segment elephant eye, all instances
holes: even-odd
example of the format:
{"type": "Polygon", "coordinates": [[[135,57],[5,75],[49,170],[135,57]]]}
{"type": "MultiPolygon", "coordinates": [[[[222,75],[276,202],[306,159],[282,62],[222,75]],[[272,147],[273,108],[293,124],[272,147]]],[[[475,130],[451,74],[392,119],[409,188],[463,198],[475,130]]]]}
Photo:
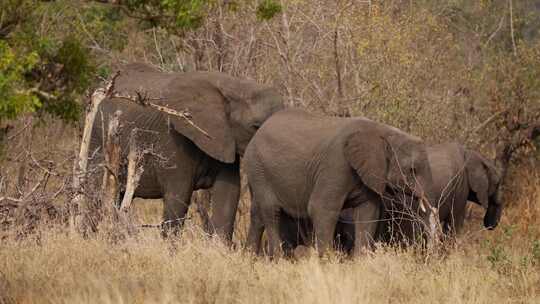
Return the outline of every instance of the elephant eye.
{"type": "Polygon", "coordinates": [[[259,129],[261,127],[261,123],[253,123],[251,126],[255,131],[259,129]]]}

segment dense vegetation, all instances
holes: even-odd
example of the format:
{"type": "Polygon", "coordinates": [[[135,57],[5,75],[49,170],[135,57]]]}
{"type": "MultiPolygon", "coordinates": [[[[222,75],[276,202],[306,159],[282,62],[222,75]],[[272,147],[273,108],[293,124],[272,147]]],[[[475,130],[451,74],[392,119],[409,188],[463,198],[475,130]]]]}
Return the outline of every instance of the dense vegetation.
{"type": "MultiPolygon", "coordinates": [[[[467,231],[448,251],[421,258],[414,252],[398,252],[386,248],[366,260],[340,263],[337,258],[324,264],[313,258],[297,264],[287,261],[274,265],[261,261],[253,262],[240,251],[231,252],[208,240],[186,239],[166,265],[157,265],[169,256],[169,246],[153,235],[113,245],[105,234],[89,241],[48,231],[19,243],[17,239],[28,226],[0,207],[0,239],[7,242],[0,249],[0,303],[12,301],[40,302],[38,296],[57,290],[51,301],[136,301],[129,297],[131,286],[144,286],[139,299],[174,302],[182,293],[195,302],[230,300],[231,294],[246,303],[254,293],[266,302],[299,301],[311,293],[311,302],[344,301],[356,291],[368,296],[381,296],[374,282],[391,283],[383,301],[413,303],[435,298],[443,302],[466,302],[493,303],[499,301],[534,302],[540,293],[538,272],[540,252],[540,159],[540,0],[519,0],[313,1],[243,0],[94,0],[3,0],[0,5],[0,112],[1,144],[0,197],[12,196],[64,206],[68,196],[65,185],[70,176],[87,95],[124,62],[143,61],[166,71],[216,70],[273,84],[287,99],[287,104],[331,115],[349,116],[364,115],[396,126],[434,143],[457,140],[496,160],[505,175],[505,211],[501,226],[494,232],[478,231],[480,225],[474,211],[467,231]],[[68,266],[60,267],[63,261],[84,272],[87,266],[90,285],[80,284],[68,266]],[[48,269],[36,253],[41,249],[55,260],[48,269]],[[225,273],[227,293],[212,273],[225,273]],[[331,292],[339,282],[347,291],[342,298],[331,292]],[[349,266],[367,279],[350,279],[349,266]],[[418,295],[411,276],[427,291],[418,295]],[[110,269],[113,273],[102,284],[98,278],[110,269]],[[259,293],[261,288],[270,287],[280,291],[259,293]],[[122,254],[111,253],[110,248],[122,249],[122,254]],[[124,267],[132,267],[134,271],[124,275],[124,267]],[[96,251],[95,257],[77,258],[96,251]],[[312,277],[310,268],[320,272],[312,277]],[[101,292],[105,298],[94,297],[101,292]]],[[[238,244],[245,239],[249,197],[243,196],[235,237],[238,244]]],[[[141,222],[158,221],[157,210],[138,211],[141,222]]],[[[18,215],[40,218],[27,205],[18,215]]],[[[58,216],[57,211],[45,210],[51,219],[58,216]]]]}

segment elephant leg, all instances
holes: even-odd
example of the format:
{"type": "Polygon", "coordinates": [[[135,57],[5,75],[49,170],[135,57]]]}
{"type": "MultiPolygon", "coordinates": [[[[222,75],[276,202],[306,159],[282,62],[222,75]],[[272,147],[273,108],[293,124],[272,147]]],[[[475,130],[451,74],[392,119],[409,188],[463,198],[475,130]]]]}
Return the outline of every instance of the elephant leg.
{"type": "Polygon", "coordinates": [[[178,235],[181,227],[182,227],[190,204],[193,188],[192,179],[183,178],[179,179],[174,177],[170,177],[163,186],[163,191],[164,195],[163,199],[164,203],[163,214],[163,226],[162,235],[165,237],[172,233],[174,235],[178,235]]]}
{"type": "MultiPolygon", "coordinates": [[[[280,220],[280,214],[278,206],[276,204],[277,200],[272,192],[267,190],[259,195],[254,190],[254,197],[256,201],[257,207],[267,233],[269,244],[268,255],[271,257],[282,257],[284,254],[282,246],[282,241],[279,228],[280,220]]],[[[254,237],[257,232],[254,226],[254,237]]]]}
{"type": "Polygon", "coordinates": [[[361,255],[364,251],[371,250],[376,236],[375,235],[379,221],[381,211],[380,204],[375,200],[368,200],[353,209],[353,216],[355,224],[355,237],[356,237],[354,250],[354,254],[357,256],[361,255]]]}
{"type": "Polygon", "coordinates": [[[247,246],[250,250],[258,255],[261,253],[261,246],[262,236],[264,232],[265,227],[257,204],[255,200],[253,199],[253,195],[251,195],[252,199],[250,214],[250,223],[247,241],[247,246]]]}
{"type": "Polygon", "coordinates": [[[312,220],[316,244],[320,256],[321,256],[328,252],[333,247],[333,243],[336,225],[340,215],[342,207],[344,203],[345,197],[337,197],[332,198],[328,196],[323,196],[317,197],[316,195],[316,199],[311,199],[308,208],[308,214],[312,220]],[[334,202],[341,202],[337,204],[334,202]]]}
{"type": "Polygon", "coordinates": [[[283,250],[287,256],[292,256],[296,247],[301,246],[309,246],[311,242],[310,236],[312,233],[312,229],[309,225],[309,220],[305,218],[295,218],[281,212],[280,215],[280,220],[279,224],[283,250]]]}
{"type": "Polygon", "coordinates": [[[284,256],[281,237],[279,229],[279,213],[276,207],[270,206],[265,206],[261,209],[261,213],[266,230],[269,244],[268,253],[269,257],[280,257],[284,256]]]}
{"type": "Polygon", "coordinates": [[[238,204],[240,196],[240,183],[239,164],[238,161],[233,164],[225,164],[217,176],[212,190],[213,200],[211,226],[218,235],[229,245],[232,243],[232,238],[238,204]]]}
{"type": "Polygon", "coordinates": [[[354,208],[348,208],[341,211],[338,222],[336,226],[335,237],[335,247],[339,250],[349,255],[351,254],[353,250],[356,237],[354,221],[354,208]]]}
{"type": "Polygon", "coordinates": [[[453,237],[457,235],[460,232],[464,222],[465,214],[465,206],[462,207],[460,206],[451,210],[451,212],[446,221],[446,227],[445,231],[448,236],[452,236],[453,237]]]}

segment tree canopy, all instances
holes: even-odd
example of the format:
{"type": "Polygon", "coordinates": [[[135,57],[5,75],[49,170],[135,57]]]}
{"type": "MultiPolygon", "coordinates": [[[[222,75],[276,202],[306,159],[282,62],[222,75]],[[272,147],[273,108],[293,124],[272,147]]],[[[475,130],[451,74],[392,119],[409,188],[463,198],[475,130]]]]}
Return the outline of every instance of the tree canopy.
{"type": "MultiPolygon", "coordinates": [[[[137,25],[142,30],[153,27],[163,28],[171,35],[180,36],[201,26],[208,10],[219,4],[211,0],[173,0],[73,1],[5,0],[0,6],[0,120],[13,119],[25,113],[34,113],[39,116],[46,112],[66,121],[76,121],[81,111],[81,97],[98,76],[107,76],[107,67],[99,64],[102,56],[108,55],[98,51],[101,46],[110,49],[122,49],[125,38],[119,25],[126,26],[125,19],[130,18],[138,21],[137,25]]],[[[280,11],[280,4],[271,0],[266,0],[261,2],[256,15],[263,20],[271,18],[280,11]]],[[[234,9],[234,5],[225,3],[229,9],[234,9]]]]}

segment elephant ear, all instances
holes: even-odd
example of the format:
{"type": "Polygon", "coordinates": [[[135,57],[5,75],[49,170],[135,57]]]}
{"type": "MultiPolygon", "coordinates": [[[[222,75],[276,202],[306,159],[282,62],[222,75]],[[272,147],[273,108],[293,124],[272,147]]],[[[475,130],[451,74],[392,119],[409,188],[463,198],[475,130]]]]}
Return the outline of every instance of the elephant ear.
{"type": "Polygon", "coordinates": [[[475,193],[479,203],[485,208],[487,209],[489,204],[489,196],[495,192],[499,179],[497,171],[489,161],[475,151],[469,150],[465,150],[465,168],[470,189],[475,193]]]}
{"type": "Polygon", "coordinates": [[[388,168],[386,149],[386,142],[381,135],[375,132],[361,131],[357,131],[348,136],[345,142],[344,151],[345,157],[349,164],[356,172],[364,184],[373,191],[380,195],[384,193],[388,168]]]}
{"type": "Polygon", "coordinates": [[[164,114],[169,125],[172,129],[193,141],[200,149],[213,158],[226,163],[231,163],[235,162],[236,145],[229,122],[229,102],[214,85],[196,73],[167,73],[147,71],[140,72],[132,70],[121,82],[118,88],[132,94],[143,88],[150,98],[149,102],[179,112],[188,112],[190,121],[172,114],[164,114]]]}

